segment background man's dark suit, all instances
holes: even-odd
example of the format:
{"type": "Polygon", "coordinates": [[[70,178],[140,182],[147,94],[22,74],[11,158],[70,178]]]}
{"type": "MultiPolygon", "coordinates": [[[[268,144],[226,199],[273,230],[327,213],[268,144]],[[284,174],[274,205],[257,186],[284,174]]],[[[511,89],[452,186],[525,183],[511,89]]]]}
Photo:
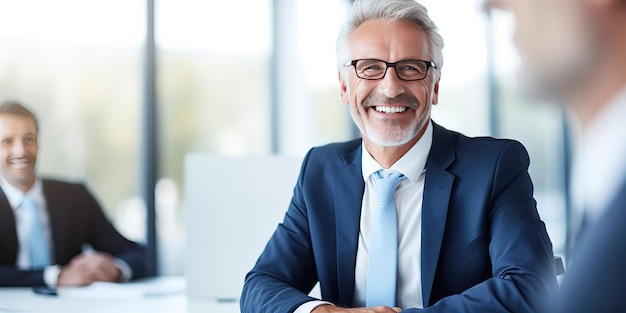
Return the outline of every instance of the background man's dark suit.
{"type": "MultiPolygon", "coordinates": [[[[546,304],[542,301],[557,287],[551,242],[537,213],[532,184],[527,171],[529,160],[524,147],[515,141],[486,138],[469,138],[434,124],[432,147],[427,161],[423,203],[421,268],[424,304],[429,312],[534,312],[546,304]]],[[[246,278],[241,301],[241,312],[290,312],[303,303],[314,299],[306,296],[319,279],[323,300],[349,307],[353,305],[355,263],[364,183],[361,170],[361,139],[345,143],[333,144],[311,150],[305,158],[289,209],[255,266],[246,278]]]]}
{"type": "Polygon", "coordinates": [[[618,193],[616,198],[597,221],[588,227],[580,237],[580,242],[575,244],[568,272],[562,284],[562,293],[559,301],[559,308],[550,312],[623,312],[626,307],[626,295],[624,291],[624,285],[626,281],[626,184],[624,184],[618,193]]]}
{"type": "MultiPolygon", "coordinates": [[[[50,180],[42,180],[43,192],[46,200],[50,223],[52,240],[54,247],[53,264],[63,265],[68,263],[71,259],[81,253],[84,244],[90,244],[95,250],[108,253],[117,258],[124,260],[132,270],[134,279],[145,275],[145,260],[143,248],[120,235],[106,218],[100,206],[83,184],[73,184],[50,180]]],[[[14,214],[4,193],[0,188],[0,286],[17,286],[44,285],[43,270],[21,270],[16,267],[18,245],[14,214]]]]}

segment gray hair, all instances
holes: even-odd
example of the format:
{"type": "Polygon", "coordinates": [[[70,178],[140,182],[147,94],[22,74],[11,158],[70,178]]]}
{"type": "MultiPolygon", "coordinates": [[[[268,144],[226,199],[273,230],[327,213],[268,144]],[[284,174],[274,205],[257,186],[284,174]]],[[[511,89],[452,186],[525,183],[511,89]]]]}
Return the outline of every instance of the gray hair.
{"type": "Polygon", "coordinates": [[[443,38],[438,32],[438,28],[428,15],[427,8],[413,0],[355,0],[353,10],[348,20],[342,27],[339,33],[336,43],[336,48],[338,67],[341,71],[348,62],[349,54],[348,41],[358,27],[365,22],[372,19],[381,19],[395,21],[407,20],[416,24],[422,28],[426,34],[429,40],[429,50],[435,64],[436,64],[435,77],[439,77],[441,68],[443,67],[443,51],[444,43],[443,38]]]}

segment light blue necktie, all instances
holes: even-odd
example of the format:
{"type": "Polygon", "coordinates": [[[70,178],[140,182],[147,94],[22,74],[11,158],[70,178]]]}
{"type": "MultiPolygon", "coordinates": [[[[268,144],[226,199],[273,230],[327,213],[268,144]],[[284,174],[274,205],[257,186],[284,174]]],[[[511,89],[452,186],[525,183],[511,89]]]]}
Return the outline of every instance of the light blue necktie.
{"type": "Polygon", "coordinates": [[[37,205],[33,199],[29,197],[25,197],[21,205],[20,206],[30,218],[29,233],[29,250],[31,265],[31,269],[41,269],[50,264],[50,254],[47,240],[44,235],[43,229],[39,214],[37,205]]]}
{"type": "Polygon", "coordinates": [[[399,183],[404,177],[401,173],[395,172],[387,177],[382,169],[374,174],[374,180],[378,194],[378,206],[371,235],[371,239],[369,253],[369,263],[367,281],[366,306],[370,307],[382,305],[392,307],[396,307],[397,254],[398,248],[398,221],[396,209],[393,198],[393,194],[399,183]]]}

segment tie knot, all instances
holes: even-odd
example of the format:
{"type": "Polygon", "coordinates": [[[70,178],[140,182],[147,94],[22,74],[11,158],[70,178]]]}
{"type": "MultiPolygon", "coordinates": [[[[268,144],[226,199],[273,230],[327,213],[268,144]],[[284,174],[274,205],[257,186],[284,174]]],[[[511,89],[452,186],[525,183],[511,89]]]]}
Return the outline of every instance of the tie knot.
{"type": "Polygon", "coordinates": [[[401,173],[396,171],[389,172],[384,170],[380,170],[374,174],[374,179],[378,193],[379,201],[385,202],[388,201],[393,201],[393,196],[394,192],[401,180],[406,177],[401,173]]]}
{"type": "Polygon", "coordinates": [[[35,202],[34,198],[27,196],[25,197],[24,197],[20,205],[19,204],[19,208],[22,208],[26,210],[32,210],[36,209],[37,206],[35,202]]]}

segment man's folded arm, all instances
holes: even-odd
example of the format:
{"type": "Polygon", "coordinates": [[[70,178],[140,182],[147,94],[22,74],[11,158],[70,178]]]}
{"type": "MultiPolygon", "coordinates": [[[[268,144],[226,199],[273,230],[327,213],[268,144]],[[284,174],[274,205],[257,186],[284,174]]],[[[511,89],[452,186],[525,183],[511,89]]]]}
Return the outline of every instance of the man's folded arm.
{"type": "Polygon", "coordinates": [[[116,261],[116,265],[122,274],[122,281],[143,277],[147,274],[146,255],[145,248],[141,245],[127,239],[118,232],[106,217],[100,205],[94,197],[84,185],[78,185],[81,189],[79,194],[82,195],[81,203],[91,211],[89,215],[92,231],[92,235],[87,242],[97,251],[104,252],[113,256],[116,261]]]}
{"type": "Polygon", "coordinates": [[[44,270],[22,270],[17,268],[16,266],[0,265],[0,286],[7,287],[20,287],[38,285],[44,285],[44,270]]]}
{"type": "MultiPolygon", "coordinates": [[[[516,245],[516,256],[520,257],[522,253],[528,253],[527,257],[523,256],[519,258],[505,256],[503,251],[496,252],[492,258],[494,269],[494,277],[472,287],[459,294],[443,298],[430,307],[421,310],[417,309],[411,309],[403,311],[408,313],[415,312],[520,312],[541,312],[545,307],[550,295],[556,290],[556,282],[549,279],[553,274],[555,278],[553,258],[541,256],[536,260],[530,260],[537,255],[537,248],[532,248],[533,241],[538,244],[541,240],[542,225],[536,224],[529,227],[523,227],[509,226],[517,229],[504,236],[503,240],[510,240],[510,245],[516,245]],[[520,242],[515,239],[515,235],[520,236],[533,236],[535,239],[526,239],[520,242]]],[[[503,250],[502,247],[495,247],[491,250],[503,250]]],[[[520,223],[532,224],[532,221],[520,223]]],[[[494,245],[501,246],[502,242],[494,245]]]]}
{"type": "Polygon", "coordinates": [[[247,275],[240,304],[242,313],[267,312],[294,312],[300,305],[317,300],[308,295],[304,292],[276,278],[258,273],[252,272],[247,275]]]}
{"type": "Polygon", "coordinates": [[[121,281],[128,281],[132,279],[140,278],[146,276],[147,272],[146,267],[146,263],[145,248],[138,244],[133,243],[133,245],[126,251],[120,254],[114,255],[114,261],[116,265],[121,272],[121,281]]]}

